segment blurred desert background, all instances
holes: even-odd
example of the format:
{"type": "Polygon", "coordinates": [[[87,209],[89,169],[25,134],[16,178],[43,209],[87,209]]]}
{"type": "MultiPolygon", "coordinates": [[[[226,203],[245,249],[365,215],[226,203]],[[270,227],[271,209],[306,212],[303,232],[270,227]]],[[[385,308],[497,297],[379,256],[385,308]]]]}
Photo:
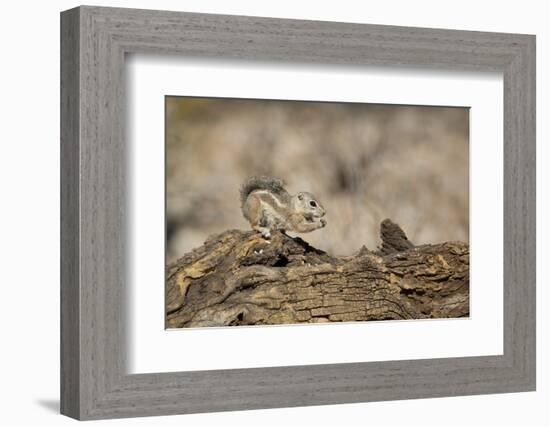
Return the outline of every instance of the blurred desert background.
{"type": "Polygon", "coordinates": [[[175,97],[166,97],[166,197],[167,263],[201,245],[209,235],[235,228],[250,229],[240,210],[239,189],[243,181],[250,175],[269,175],[284,179],[288,192],[309,191],[316,195],[327,211],[327,227],[300,236],[314,246],[335,255],[351,255],[364,245],[375,250],[379,243],[379,223],[386,217],[401,225],[413,243],[420,244],[457,240],[469,242],[469,108],[407,106],[341,103],[175,97]]]}

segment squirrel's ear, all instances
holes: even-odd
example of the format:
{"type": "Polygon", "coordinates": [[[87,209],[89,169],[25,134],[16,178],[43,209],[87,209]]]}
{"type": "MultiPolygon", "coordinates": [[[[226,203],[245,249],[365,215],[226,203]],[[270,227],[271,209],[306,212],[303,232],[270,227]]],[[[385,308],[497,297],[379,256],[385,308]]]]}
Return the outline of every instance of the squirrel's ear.
{"type": "Polygon", "coordinates": [[[298,194],[298,198],[299,200],[303,200],[303,194],[298,194]]]}

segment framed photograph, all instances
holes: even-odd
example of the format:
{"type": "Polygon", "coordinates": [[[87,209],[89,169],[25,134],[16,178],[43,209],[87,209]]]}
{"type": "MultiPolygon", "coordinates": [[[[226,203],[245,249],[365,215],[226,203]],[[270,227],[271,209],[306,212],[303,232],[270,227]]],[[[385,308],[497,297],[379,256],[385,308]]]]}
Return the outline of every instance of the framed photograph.
{"type": "Polygon", "coordinates": [[[61,413],[81,420],[329,404],[535,390],[535,36],[477,32],[82,6],[61,13],[61,413]]]}

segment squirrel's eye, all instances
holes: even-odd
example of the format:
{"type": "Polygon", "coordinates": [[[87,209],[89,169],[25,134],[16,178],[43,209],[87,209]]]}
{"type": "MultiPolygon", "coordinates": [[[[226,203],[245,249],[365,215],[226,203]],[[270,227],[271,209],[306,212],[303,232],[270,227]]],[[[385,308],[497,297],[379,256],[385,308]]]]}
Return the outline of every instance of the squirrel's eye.
{"type": "Polygon", "coordinates": [[[309,203],[311,207],[316,207],[317,205],[315,201],[310,201],[310,203],[309,203]]]}

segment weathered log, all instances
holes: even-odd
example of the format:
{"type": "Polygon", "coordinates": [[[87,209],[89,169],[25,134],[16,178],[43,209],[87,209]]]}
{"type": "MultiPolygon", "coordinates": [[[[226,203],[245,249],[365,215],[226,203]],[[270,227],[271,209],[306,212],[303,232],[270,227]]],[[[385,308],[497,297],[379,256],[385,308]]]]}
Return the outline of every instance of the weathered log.
{"type": "Polygon", "coordinates": [[[465,317],[469,315],[469,248],[466,243],[456,242],[416,246],[411,243],[398,225],[386,220],[381,223],[382,244],[378,251],[370,251],[364,247],[354,256],[332,256],[311,246],[300,238],[293,238],[281,233],[274,233],[269,243],[254,231],[230,230],[211,237],[200,247],[185,255],[167,267],[166,298],[166,327],[171,328],[234,325],[253,325],[403,319],[442,318],[465,317]]]}

